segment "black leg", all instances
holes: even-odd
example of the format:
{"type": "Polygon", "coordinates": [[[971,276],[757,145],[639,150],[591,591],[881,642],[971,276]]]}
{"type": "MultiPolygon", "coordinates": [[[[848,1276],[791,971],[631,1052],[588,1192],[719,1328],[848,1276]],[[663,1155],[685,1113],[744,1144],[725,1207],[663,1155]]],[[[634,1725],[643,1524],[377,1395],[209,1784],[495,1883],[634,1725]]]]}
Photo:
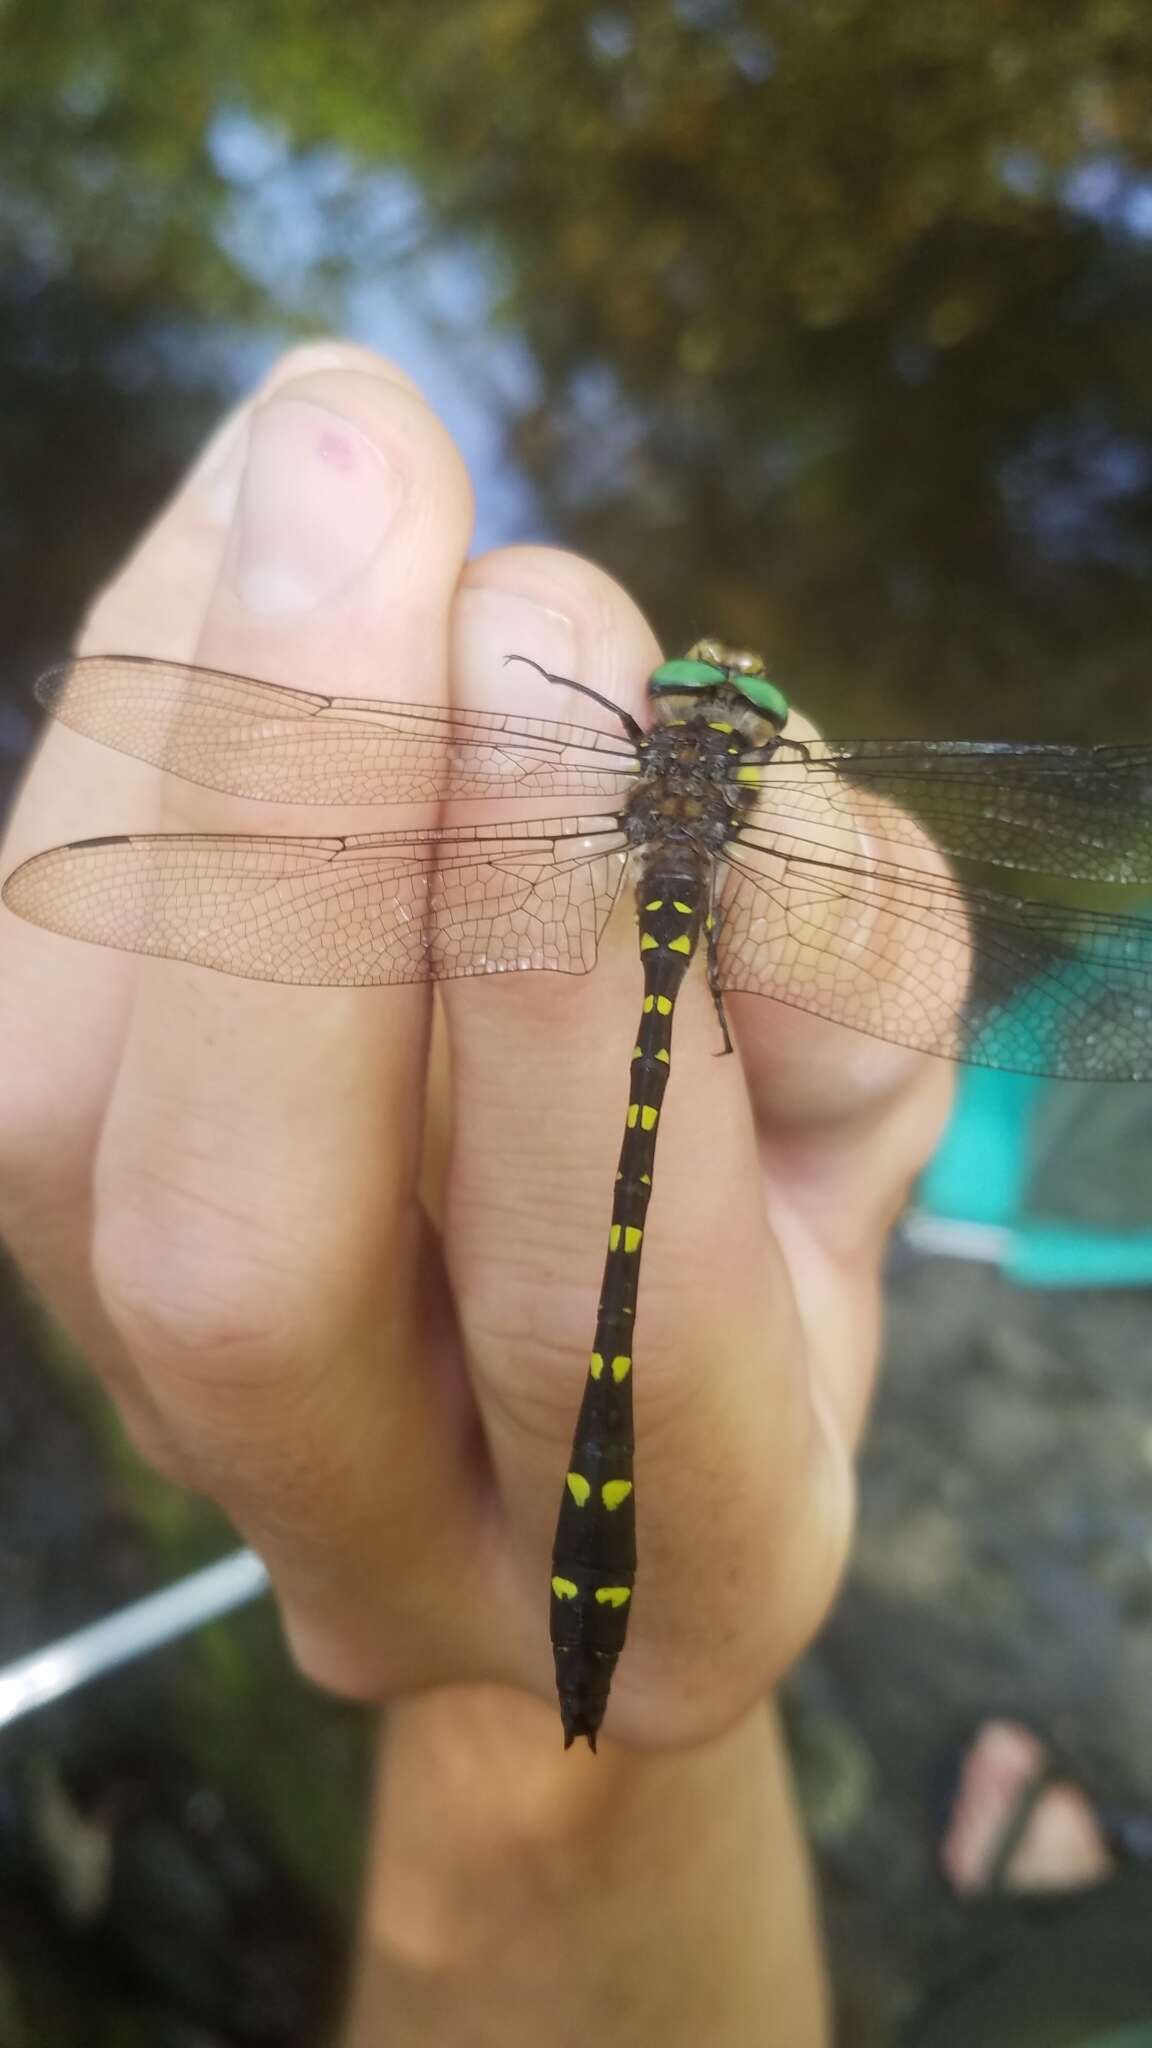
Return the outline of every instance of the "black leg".
{"type": "Polygon", "coordinates": [[[718,906],[717,878],[715,872],[712,879],[710,908],[706,922],[706,978],[716,1011],[722,1036],[721,1055],[733,1053],[733,1046],[728,1027],[723,1001],[723,992],[720,984],[716,950],[720,926],[720,914],[718,906]]]}
{"type": "Polygon", "coordinates": [[[530,657],[512,654],[504,657],[504,665],[514,662],[520,662],[533,667],[543,678],[553,684],[564,686],[588,697],[612,713],[622,724],[629,739],[639,744],[647,737],[644,730],[630,714],[611,700],[589,687],[569,678],[552,674],[530,657]]]}

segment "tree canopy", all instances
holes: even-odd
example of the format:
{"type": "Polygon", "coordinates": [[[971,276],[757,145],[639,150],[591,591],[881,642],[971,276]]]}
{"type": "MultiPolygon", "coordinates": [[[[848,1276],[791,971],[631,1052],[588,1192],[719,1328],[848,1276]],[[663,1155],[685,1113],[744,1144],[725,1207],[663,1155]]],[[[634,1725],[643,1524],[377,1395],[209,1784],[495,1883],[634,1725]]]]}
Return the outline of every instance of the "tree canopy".
{"type": "Polygon", "coordinates": [[[599,558],[632,585],[672,646],[706,628],[766,645],[793,695],[842,728],[1070,732],[1143,730],[1152,599],[1152,16],[1139,0],[1102,0],[1056,11],[1039,0],[636,0],[621,7],[497,0],[432,11],[409,0],[351,0],[335,14],[311,0],[245,6],[11,1],[0,17],[0,312],[20,404],[6,414],[0,568],[10,589],[41,591],[36,643],[67,622],[97,565],[82,536],[126,531],[203,419],[210,387],[228,381],[228,338],[338,320],[346,292],[362,282],[419,293],[432,263],[466,250],[485,267],[477,331],[504,327],[527,347],[531,387],[503,397],[508,455],[533,480],[543,527],[599,558]]]}

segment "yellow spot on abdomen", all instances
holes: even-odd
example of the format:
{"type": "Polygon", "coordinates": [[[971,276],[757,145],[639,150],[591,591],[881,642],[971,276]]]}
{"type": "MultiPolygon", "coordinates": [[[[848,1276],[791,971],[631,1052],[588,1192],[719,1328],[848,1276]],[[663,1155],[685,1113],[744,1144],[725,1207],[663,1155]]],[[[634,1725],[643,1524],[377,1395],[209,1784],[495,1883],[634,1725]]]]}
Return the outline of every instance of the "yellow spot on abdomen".
{"type": "Polygon", "coordinates": [[[590,1482],[581,1474],[574,1472],[569,1472],[566,1480],[568,1491],[578,1507],[583,1507],[590,1497],[591,1489],[590,1482]]]}
{"type": "Polygon", "coordinates": [[[636,1045],[631,1056],[633,1061],[643,1056],[641,1045],[636,1045]]]}
{"type": "Polygon", "coordinates": [[[730,723],[718,721],[709,721],[709,728],[724,733],[731,733],[734,729],[730,723]]]}
{"type": "Polygon", "coordinates": [[[639,1227],[631,1226],[626,1226],[624,1230],[624,1247],[626,1254],[637,1250],[642,1240],[643,1232],[639,1227]]]}
{"type": "Polygon", "coordinates": [[[623,1586],[606,1586],[597,1588],[595,1595],[596,1603],[602,1605],[609,1605],[615,1608],[620,1608],[627,1604],[631,1596],[631,1589],[623,1586]]]}
{"type": "Polygon", "coordinates": [[[598,1353],[593,1353],[590,1358],[589,1368],[591,1377],[596,1380],[600,1378],[604,1369],[604,1360],[602,1355],[598,1353]]]}
{"type": "Polygon", "coordinates": [[[654,899],[644,905],[645,910],[652,912],[659,911],[663,906],[663,899],[654,899]]]}
{"type": "Polygon", "coordinates": [[[626,1122],[629,1129],[635,1128],[638,1119],[639,1107],[636,1103],[631,1103],[628,1108],[626,1122]]]}
{"type": "Polygon", "coordinates": [[[670,1065],[670,1052],[665,1048],[661,1048],[656,1052],[655,1057],[657,1061],[670,1065]]]}
{"type": "Polygon", "coordinates": [[[673,1000],[665,995],[658,995],[655,1000],[658,1013],[662,1015],[667,1015],[671,1013],[673,1008],[673,1000]]]}
{"type": "Polygon", "coordinates": [[[621,1236],[621,1226],[616,1223],[612,1223],[610,1230],[610,1250],[614,1252],[619,1248],[621,1236]]]}
{"type": "Polygon", "coordinates": [[[644,1014],[650,1014],[654,1006],[654,997],[650,994],[645,997],[643,1004],[643,1010],[644,1014]]]}
{"type": "Polygon", "coordinates": [[[692,911],[693,906],[678,900],[674,900],[673,906],[676,911],[685,915],[690,915],[692,911]]]}
{"type": "Polygon", "coordinates": [[[686,934],[669,942],[669,950],[676,952],[690,955],[692,951],[692,946],[689,938],[686,934]]]}
{"type": "Polygon", "coordinates": [[[645,1130],[651,1130],[656,1124],[659,1112],[656,1108],[645,1104],[640,1111],[640,1117],[641,1127],[645,1130]]]}
{"type": "Polygon", "coordinates": [[[614,1511],[632,1493],[633,1485],[630,1480],[615,1480],[604,1483],[601,1489],[601,1496],[604,1506],[610,1511],[614,1511]]]}
{"type": "Polygon", "coordinates": [[[610,1368],[614,1379],[617,1383],[622,1382],[628,1375],[632,1368],[632,1358],[628,1355],[618,1355],[613,1357],[610,1368]]]}
{"type": "Polygon", "coordinates": [[[651,934],[642,934],[640,941],[640,948],[641,952],[657,948],[658,942],[651,934]]]}
{"type": "Polygon", "coordinates": [[[562,1577],[553,1576],[551,1580],[551,1587],[554,1594],[559,1600],[571,1600],[576,1597],[578,1589],[575,1583],[562,1577]]]}

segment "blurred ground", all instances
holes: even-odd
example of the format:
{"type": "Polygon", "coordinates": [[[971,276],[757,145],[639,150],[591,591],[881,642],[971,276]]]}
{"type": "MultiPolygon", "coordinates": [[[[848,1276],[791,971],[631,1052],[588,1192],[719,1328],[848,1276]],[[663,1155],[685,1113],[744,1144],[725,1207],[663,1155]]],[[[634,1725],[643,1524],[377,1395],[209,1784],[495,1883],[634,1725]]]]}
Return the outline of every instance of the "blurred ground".
{"type": "MultiPolygon", "coordinates": [[[[1098,1800],[1152,1812],[1152,1747],[1148,1740],[1148,1702],[1152,1694],[1152,1295],[1139,1290],[1035,1293],[1014,1288],[991,1269],[966,1262],[900,1257],[893,1256],[885,1374],[863,1465],[861,1527],[852,1571],[834,1619],[790,1689],[793,1731],[811,1827],[818,1841],[846,2048],[879,2048],[941,1959],[960,1921],[935,1873],[935,1851],[957,1749],[988,1712],[1012,1712],[1054,1736],[1098,1800]]],[[[1046,1213],[1136,1227],[1152,1215],[1149,1090],[1053,1091],[1033,1192],[1046,1213]]]]}

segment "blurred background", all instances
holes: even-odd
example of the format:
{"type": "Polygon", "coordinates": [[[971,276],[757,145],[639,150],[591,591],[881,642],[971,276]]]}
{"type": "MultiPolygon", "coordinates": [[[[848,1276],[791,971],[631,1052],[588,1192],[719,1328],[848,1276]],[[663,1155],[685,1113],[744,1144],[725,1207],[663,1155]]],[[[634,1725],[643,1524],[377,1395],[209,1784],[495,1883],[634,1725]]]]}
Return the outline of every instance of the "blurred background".
{"type": "MultiPolygon", "coordinates": [[[[765,648],[788,693],[830,733],[1147,739],[1152,729],[1152,15],[1141,0],[806,0],[562,0],[248,4],[5,0],[0,22],[0,759],[10,789],[35,733],[29,688],[218,415],[291,340],[328,328],[392,354],[420,383],[464,448],[478,493],[478,547],[542,536],[587,552],[629,584],[673,652],[704,630],[765,648]]],[[[1102,1798],[1152,1807],[1152,1763],[1142,1726],[1152,1688],[1152,1253],[1152,1115],[1147,1092],[1063,1086],[976,1103],[927,1206],[944,1223],[970,1222],[964,1148],[979,1129],[1000,1148],[995,1250],[958,1260],[956,1235],[894,1253],[888,1371],[865,1467],[861,1545],[838,1615],[790,1689],[789,1721],[825,1887],[845,2041],[880,2048],[925,1976],[951,1913],[932,1860],[949,1749],[983,1712],[1010,1709],[1056,1731],[1102,1798]],[[1004,1253],[1044,1228],[1058,1252],[1030,1270],[1004,1253]]],[[[0,2047],[227,2048],[324,2040],[355,1899],[367,1733],[361,1715],[316,1699],[290,1676],[270,1613],[259,1607],[0,1734],[0,2047]]],[[[15,1656],[228,1548],[216,1518],[141,1472],[100,1400],[8,1272],[0,1312],[0,1661],[15,1656]]]]}

